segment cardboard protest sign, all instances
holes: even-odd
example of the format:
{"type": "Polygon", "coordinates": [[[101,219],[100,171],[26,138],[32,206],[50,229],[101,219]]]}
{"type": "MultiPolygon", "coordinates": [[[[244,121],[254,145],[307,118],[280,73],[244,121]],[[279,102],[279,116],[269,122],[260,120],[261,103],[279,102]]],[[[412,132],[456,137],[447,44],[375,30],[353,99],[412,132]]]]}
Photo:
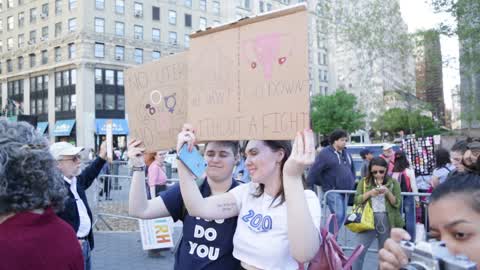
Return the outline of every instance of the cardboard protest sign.
{"type": "Polygon", "coordinates": [[[159,61],[153,62],[134,68],[126,70],[125,75],[125,84],[126,106],[129,122],[130,136],[144,141],[146,149],[152,151],[171,148],[176,145],[176,136],[186,121],[187,110],[187,57],[186,53],[179,53],[171,56],[164,57],[159,61]]]}
{"type": "Polygon", "coordinates": [[[278,139],[292,139],[299,130],[309,127],[309,85],[308,62],[308,24],[306,6],[299,6],[241,21],[202,32],[192,35],[189,62],[188,121],[196,127],[199,140],[278,139]]]}
{"type": "Polygon", "coordinates": [[[172,220],[170,216],[166,218],[160,218],[149,220],[139,220],[139,225],[142,243],[142,249],[147,250],[161,248],[170,248],[174,246],[173,239],[173,235],[172,220]]]}

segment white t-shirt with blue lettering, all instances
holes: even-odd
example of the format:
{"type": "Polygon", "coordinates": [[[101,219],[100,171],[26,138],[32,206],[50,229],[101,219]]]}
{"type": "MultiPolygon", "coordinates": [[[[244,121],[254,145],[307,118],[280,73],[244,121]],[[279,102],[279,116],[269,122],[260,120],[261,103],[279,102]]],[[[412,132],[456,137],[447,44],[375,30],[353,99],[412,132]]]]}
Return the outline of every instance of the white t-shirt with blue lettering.
{"type": "MultiPolygon", "coordinates": [[[[282,205],[277,206],[279,198],[272,204],[273,197],[265,193],[261,196],[257,198],[251,195],[256,192],[257,184],[252,182],[247,184],[241,185],[229,191],[235,196],[237,205],[240,210],[233,242],[234,246],[233,254],[235,258],[257,268],[268,270],[298,269],[298,264],[290,253],[288,235],[287,212],[287,206],[285,201],[282,205]]],[[[312,219],[318,231],[320,227],[321,211],[320,203],[314,192],[310,190],[305,190],[305,195],[312,219]]],[[[310,235],[305,235],[303,239],[311,237],[310,235]]]]}

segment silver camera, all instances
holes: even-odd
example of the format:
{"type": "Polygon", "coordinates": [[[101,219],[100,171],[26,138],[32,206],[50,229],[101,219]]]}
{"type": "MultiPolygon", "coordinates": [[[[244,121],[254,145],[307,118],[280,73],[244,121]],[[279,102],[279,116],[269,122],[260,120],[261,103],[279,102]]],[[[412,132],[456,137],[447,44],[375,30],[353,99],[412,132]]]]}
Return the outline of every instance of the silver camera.
{"type": "Polygon", "coordinates": [[[409,258],[409,263],[401,269],[404,270],[477,270],[476,264],[469,260],[464,256],[454,256],[449,253],[444,243],[439,241],[421,242],[415,243],[407,241],[402,241],[401,246],[409,258]]]}

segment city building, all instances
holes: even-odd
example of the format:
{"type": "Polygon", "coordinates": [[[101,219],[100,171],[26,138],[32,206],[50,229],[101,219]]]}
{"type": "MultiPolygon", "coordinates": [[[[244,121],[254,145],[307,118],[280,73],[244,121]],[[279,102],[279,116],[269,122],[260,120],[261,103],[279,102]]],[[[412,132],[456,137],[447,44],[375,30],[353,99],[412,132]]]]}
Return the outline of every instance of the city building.
{"type": "Polygon", "coordinates": [[[474,128],[480,128],[480,107],[477,105],[480,104],[480,45],[480,23],[478,19],[480,16],[480,2],[476,0],[459,0],[456,6],[457,8],[458,30],[460,62],[460,93],[461,113],[460,117],[461,121],[461,127],[465,129],[474,128]]]}
{"type": "Polygon", "coordinates": [[[443,65],[440,42],[440,34],[434,30],[427,31],[421,32],[416,35],[416,46],[415,50],[416,58],[416,97],[430,105],[429,108],[432,112],[435,119],[437,121],[442,125],[446,125],[446,119],[443,86],[442,63],[443,65]]]}

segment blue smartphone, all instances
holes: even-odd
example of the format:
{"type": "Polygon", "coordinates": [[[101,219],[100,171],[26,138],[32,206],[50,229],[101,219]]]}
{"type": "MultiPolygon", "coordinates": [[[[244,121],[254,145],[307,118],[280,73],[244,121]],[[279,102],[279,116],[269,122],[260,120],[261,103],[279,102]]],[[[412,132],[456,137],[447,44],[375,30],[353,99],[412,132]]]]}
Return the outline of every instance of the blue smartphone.
{"type": "Polygon", "coordinates": [[[193,148],[191,152],[187,150],[189,145],[185,144],[181,147],[179,154],[178,152],[178,159],[183,162],[188,169],[198,178],[202,177],[204,174],[206,170],[207,166],[207,164],[203,157],[198,151],[196,148],[193,148]]]}

